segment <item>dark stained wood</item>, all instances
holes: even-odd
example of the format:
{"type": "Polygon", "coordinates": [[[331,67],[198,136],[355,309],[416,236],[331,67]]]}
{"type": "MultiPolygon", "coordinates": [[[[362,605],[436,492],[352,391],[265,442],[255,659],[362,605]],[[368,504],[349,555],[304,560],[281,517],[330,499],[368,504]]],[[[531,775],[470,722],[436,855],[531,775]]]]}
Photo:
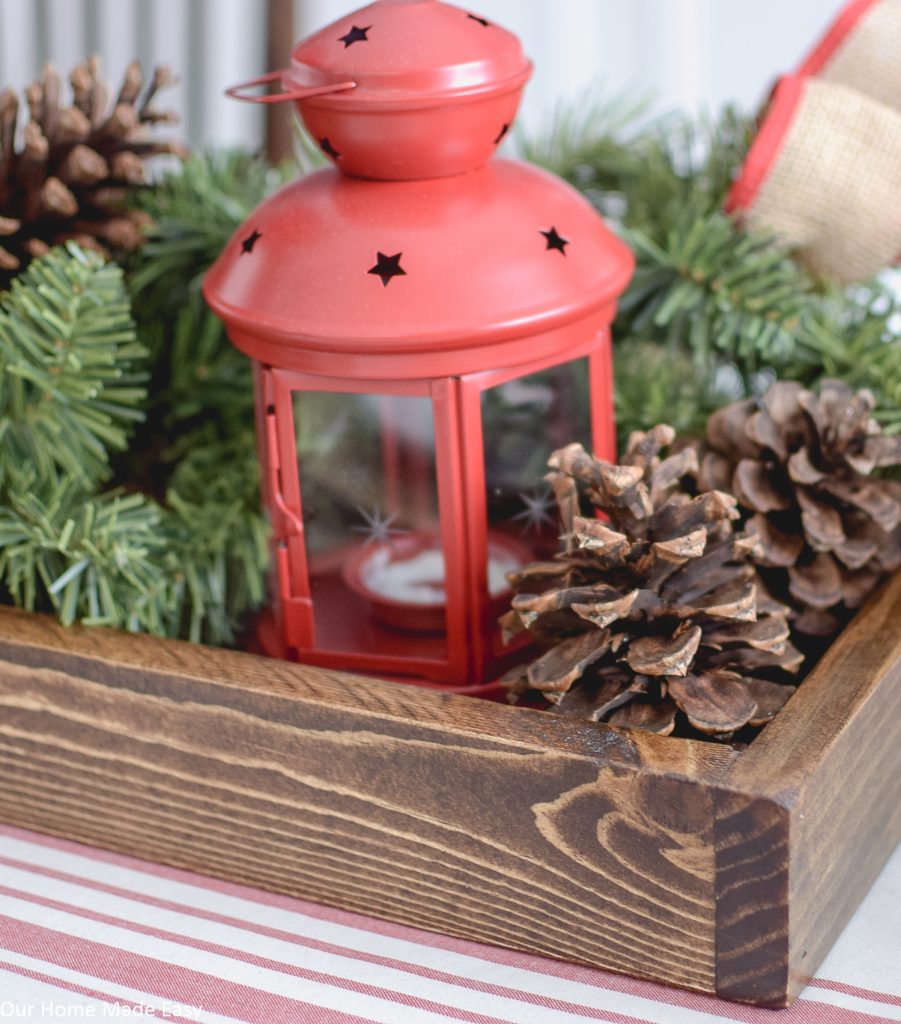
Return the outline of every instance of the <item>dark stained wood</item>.
{"type": "Polygon", "coordinates": [[[788,990],[790,906],[789,899],[789,811],[778,802],[760,799],[759,795],[720,790],[715,797],[717,961],[717,994],[725,998],[767,1005],[785,1005],[788,990]]]}
{"type": "Polygon", "coordinates": [[[4,611],[0,622],[0,819],[157,860],[430,928],[710,991],[715,978],[713,803],[709,785],[733,758],[724,748],[599,728],[536,712],[182,644],[99,631],[65,630],[47,619],[4,611]]]}
{"type": "Polygon", "coordinates": [[[727,774],[718,800],[719,866],[719,992],[737,998],[781,1006],[796,996],[816,969],[901,838],[901,574],[896,575],[841,635],[791,700],[727,774]],[[755,911],[742,917],[728,865],[746,855],[749,864],[737,882],[749,892],[747,902],[755,911]],[[751,816],[740,822],[732,817],[741,801],[748,801],[751,816]],[[766,961],[781,966],[767,973],[762,966],[766,961]],[[764,890],[756,901],[749,895],[756,886],[764,890]],[[770,906],[778,895],[786,907],[770,906]],[[743,835],[743,844],[734,845],[736,835],[743,835]]]}
{"type": "Polygon", "coordinates": [[[901,834],[901,573],[857,619],[762,736],[740,755],[723,746],[659,736],[242,654],[102,630],[66,629],[46,618],[0,608],[0,820],[155,860],[456,935],[570,960],[752,1002],[784,1006],[818,964],[901,834]]]}

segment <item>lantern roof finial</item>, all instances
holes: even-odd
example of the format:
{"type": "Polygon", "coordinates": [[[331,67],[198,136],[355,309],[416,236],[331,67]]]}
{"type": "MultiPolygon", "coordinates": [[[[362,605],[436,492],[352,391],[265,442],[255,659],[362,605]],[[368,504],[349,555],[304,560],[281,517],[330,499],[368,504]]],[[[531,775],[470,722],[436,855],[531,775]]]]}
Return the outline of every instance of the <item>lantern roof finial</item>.
{"type": "Polygon", "coordinates": [[[339,19],[295,45],[290,66],[229,89],[229,96],[251,102],[296,101],[301,118],[322,149],[344,173],[370,178],[404,180],[446,176],[475,169],[489,160],[512,122],[532,66],[515,35],[479,15],[439,0],[379,0],[339,19]],[[246,88],[278,80],[283,92],[264,96],[247,94],[246,88]]]}

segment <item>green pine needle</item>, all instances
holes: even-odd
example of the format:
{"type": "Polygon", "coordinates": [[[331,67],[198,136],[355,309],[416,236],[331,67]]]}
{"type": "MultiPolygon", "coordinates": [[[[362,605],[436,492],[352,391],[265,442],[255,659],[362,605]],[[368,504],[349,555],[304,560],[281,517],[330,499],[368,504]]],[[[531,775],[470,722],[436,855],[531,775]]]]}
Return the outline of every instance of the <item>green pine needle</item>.
{"type": "Polygon", "coordinates": [[[167,635],[171,618],[169,587],[165,566],[166,542],[161,530],[161,512],[141,494],[126,494],[118,490],[89,498],[76,480],[68,477],[52,487],[39,487],[32,472],[19,472],[6,476],[5,501],[0,507],[0,579],[17,605],[32,610],[54,610],[65,625],[76,621],[167,635]]]}
{"type": "Polygon", "coordinates": [[[845,293],[830,289],[822,296],[816,315],[799,335],[794,364],[788,371],[789,376],[810,384],[823,377],[840,378],[854,388],[869,388],[877,399],[876,417],[888,433],[901,433],[901,298],[896,290],[879,281],[853,287],[845,293]]]}
{"type": "Polygon", "coordinates": [[[202,276],[215,260],[233,233],[256,206],[288,179],[288,168],[272,168],[260,157],[237,149],[195,155],[153,187],[136,195],[136,202],[153,220],[145,244],[134,256],[130,270],[130,290],[135,302],[136,318],[141,325],[160,325],[161,315],[178,310],[189,296],[198,294],[202,276]]]}
{"type": "Polygon", "coordinates": [[[260,505],[250,362],[229,343],[221,324],[206,308],[199,290],[201,277],[239,223],[283,178],[255,156],[231,153],[192,158],[182,169],[140,195],[140,202],[156,221],[147,246],[131,261],[128,283],[143,345],[137,343],[121,269],[70,246],[35,262],[0,301],[0,585],[10,600],[27,608],[55,611],[63,621],[110,625],[218,644],[234,643],[247,611],[263,601],[268,560],[268,527],[260,505]],[[149,349],[150,401],[136,365],[149,349]]]}
{"type": "Polygon", "coordinates": [[[620,305],[619,329],[629,335],[646,336],[650,331],[666,345],[681,342],[701,366],[709,366],[712,358],[734,359],[746,377],[767,366],[787,366],[794,353],[799,325],[812,316],[810,281],[800,268],[767,240],[752,238],[736,229],[727,216],[719,211],[702,214],[690,203],[675,216],[665,238],[658,242],[642,230],[625,231],[639,260],[634,280],[620,305]]]}
{"type": "Polygon", "coordinates": [[[142,366],[145,352],[136,339],[121,269],[71,243],[31,263],[0,301],[0,461],[8,467],[34,466],[41,481],[68,475],[89,489],[109,476],[110,452],[126,448],[132,424],[142,419],[146,376],[142,366]]]}
{"type": "Polygon", "coordinates": [[[173,475],[167,495],[168,516],[166,522],[176,574],[174,591],[177,632],[190,640],[220,644],[233,642],[244,611],[260,604],[265,596],[265,576],[268,565],[269,526],[261,507],[256,442],[251,420],[243,433],[224,443],[197,435],[173,475]]]}
{"type": "Polygon", "coordinates": [[[234,643],[244,613],[263,602],[268,561],[268,527],[261,509],[254,425],[253,385],[250,361],[231,344],[220,321],[208,309],[199,291],[202,277],[237,228],[258,204],[287,179],[288,168],[270,168],[262,158],[238,151],[199,154],[141,198],[142,206],[155,222],[147,242],[131,264],[129,280],[141,338],[154,355],[152,398],[148,420],[137,436],[130,474],[138,480],[152,477],[166,510],[164,524],[169,544],[174,634],[195,641],[222,644],[234,643]]]}

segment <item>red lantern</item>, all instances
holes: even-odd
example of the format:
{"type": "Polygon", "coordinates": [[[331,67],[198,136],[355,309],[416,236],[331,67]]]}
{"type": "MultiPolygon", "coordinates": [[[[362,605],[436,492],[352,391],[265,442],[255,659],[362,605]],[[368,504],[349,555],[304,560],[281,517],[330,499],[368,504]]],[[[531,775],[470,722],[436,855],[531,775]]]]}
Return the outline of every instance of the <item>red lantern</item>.
{"type": "Polygon", "coordinates": [[[486,20],[437,0],[379,0],[297,45],[290,69],[277,74],[284,92],[261,100],[293,99],[310,132],[335,165],[289,185],[259,207],[233,238],[205,280],[205,298],[226,323],[232,342],[254,360],[264,497],[272,519],[277,585],[268,648],[307,663],[374,672],[457,689],[475,689],[501,672],[506,655],[495,620],[507,601],[505,573],[557,547],[553,499],[542,479],[547,455],[559,444],[581,438],[606,458],[614,454],[609,328],[618,298],[633,271],[632,254],[576,191],[540,169],[490,156],[511,125],[530,67],[516,37],[486,20]]]}

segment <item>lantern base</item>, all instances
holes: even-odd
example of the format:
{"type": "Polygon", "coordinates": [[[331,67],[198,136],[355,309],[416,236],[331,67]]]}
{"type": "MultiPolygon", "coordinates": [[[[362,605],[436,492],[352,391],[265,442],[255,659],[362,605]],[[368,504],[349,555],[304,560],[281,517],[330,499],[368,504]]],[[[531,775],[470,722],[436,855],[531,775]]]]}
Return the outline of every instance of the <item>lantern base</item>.
{"type": "MultiPolygon", "coordinates": [[[[286,644],[278,628],[275,616],[271,608],[264,608],[257,617],[254,630],[243,646],[248,652],[282,660],[303,663],[303,659],[294,648],[286,644]]],[[[354,668],[355,673],[361,675],[371,674],[375,678],[383,680],[388,679],[396,683],[497,701],[505,702],[507,691],[500,678],[483,683],[467,685],[447,684],[414,676],[394,675],[381,672],[366,673],[354,668]]]]}

